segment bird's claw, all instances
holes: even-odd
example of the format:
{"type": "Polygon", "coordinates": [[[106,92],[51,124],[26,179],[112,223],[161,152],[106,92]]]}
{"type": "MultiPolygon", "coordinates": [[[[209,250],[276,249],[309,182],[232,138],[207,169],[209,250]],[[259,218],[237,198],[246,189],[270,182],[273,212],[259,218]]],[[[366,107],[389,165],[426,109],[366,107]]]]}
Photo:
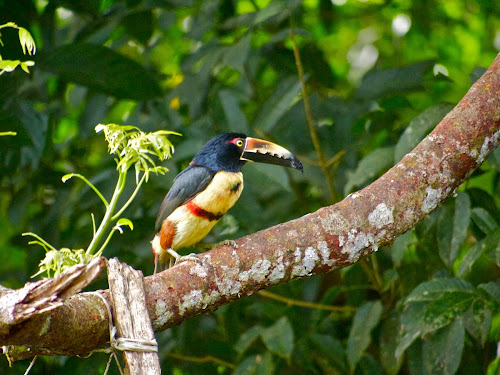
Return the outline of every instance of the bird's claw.
{"type": "Polygon", "coordinates": [[[183,256],[171,249],[167,249],[166,251],[172,256],[175,261],[172,265],[177,265],[183,262],[190,261],[194,261],[200,263],[201,263],[201,261],[197,256],[195,253],[193,253],[183,256]]]}

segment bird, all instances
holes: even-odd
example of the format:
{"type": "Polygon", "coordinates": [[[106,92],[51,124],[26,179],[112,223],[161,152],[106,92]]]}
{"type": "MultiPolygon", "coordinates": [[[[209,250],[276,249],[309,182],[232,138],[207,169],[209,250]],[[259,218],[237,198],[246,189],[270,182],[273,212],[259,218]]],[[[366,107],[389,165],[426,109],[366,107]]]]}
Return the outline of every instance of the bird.
{"type": "Polygon", "coordinates": [[[222,133],[209,140],[194,157],[187,168],[182,171],[174,178],[173,182],[160,207],[155,224],[155,236],[151,242],[155,259],[155,265],[154,274],[170,267],[175,259],[175,264],[188,260],[199,260],[193,254],[186,256],[181,256],[177,253],[178,249],[192,246],[203,240],[213,227],[232,206],[236,203],[242,192],[244,184],[241,169],[249,161],[272,164],[293,168],[303,172],[302,162],[292,153],[285,148],[272,142],[247,136],[242,133],[222,133]]]}

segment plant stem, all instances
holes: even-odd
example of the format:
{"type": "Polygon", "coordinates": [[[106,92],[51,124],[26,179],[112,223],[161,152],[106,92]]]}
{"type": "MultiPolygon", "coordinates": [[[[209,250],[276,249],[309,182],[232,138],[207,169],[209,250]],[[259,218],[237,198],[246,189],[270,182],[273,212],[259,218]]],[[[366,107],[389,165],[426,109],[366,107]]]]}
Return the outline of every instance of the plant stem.
{"type": "Polygon", "coordinates": [[[120,210],[111,218],[112,221],[117,220],[120,216],[135,198],[135,197],[140,189],[141,186],[145,180],[146,176],[145,172],[142,177],[136,186],[135,190],[134,191],[130,197],[120,210]]]}
{"type": "Polygon", "coordinates": [[[305,301],[295,300],[266,291],[262,290],[258,292],[261,296],[283,302],[291,306],[296,306],[314,309],[321,310],[325,310],[337,312],[354,312],[357,308],[349,306],[336,306],[320,304],[305,301]]]}
{"type": "Polygon", "coordinates": [[[332,202],[336,202],[336,194],[335,189],[330,171],[328,167],[328,163],[322,151],[318,136],[316,130],[312,113],[307,93],[305,79],[299,51],[295,38],[295,35],[292,27],[290,30],[290,38],[292,42],[294,56],[298,72],[299,79],[301,83],[302,98],[303,98],[305,112],[313,145],[319,160],[319,164],[327,181],[328,186],[332,202]]]}
{"type": "MultiPolygon", "coordinates": [[[[107,201],[96,187],[86,178],[82,175],[77,173],[72,173],[69,175],[69,178],[74,177],[80,178],[82,180],[97,194],[107,208],[109,205],[109,203],[107,201]]],[[[65,180],[67,179],[63,179],[63,182],[67,181],[65,180]]]]}
{"type": "Polygon", "coordinates": [[[119,175],[118,179],[113,195],[109,204],[106,209],[105,214],[97,231],[94,236],[86,252],[87,255],[93,255],[102,239],[108,227],[112,221],[113,213],[115,209],[118,199],[123,191],[125,185],[126,177],[126,172],[118,171],[119,175]]]}

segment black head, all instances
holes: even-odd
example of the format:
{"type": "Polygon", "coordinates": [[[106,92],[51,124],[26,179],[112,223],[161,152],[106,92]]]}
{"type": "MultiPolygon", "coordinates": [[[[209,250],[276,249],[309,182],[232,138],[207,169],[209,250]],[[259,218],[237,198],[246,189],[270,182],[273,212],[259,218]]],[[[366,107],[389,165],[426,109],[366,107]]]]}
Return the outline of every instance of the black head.
{"type": "Polygon", "coordinates": [[[303,170],[300,160],[288,150],[278,145],[271,142],[255,138],[249,137],[242,133],[223,133],[211,139],[195,156],[191,163],[201,165],[213,171],[218,171],[239,172],[246,161],[253,161],[263,163],[274,164],[293,168],[303,170]]]}
{"type": "Polygon", "coordinates": [[[246,144],[246,135],[242,133],[224,133],[216,136],[206,143],[202,148],[195,156],[192,163],[204,166],[214,171],[219,171],[238,172],[245,163],[245,160],[240,160],[246,144]]]}

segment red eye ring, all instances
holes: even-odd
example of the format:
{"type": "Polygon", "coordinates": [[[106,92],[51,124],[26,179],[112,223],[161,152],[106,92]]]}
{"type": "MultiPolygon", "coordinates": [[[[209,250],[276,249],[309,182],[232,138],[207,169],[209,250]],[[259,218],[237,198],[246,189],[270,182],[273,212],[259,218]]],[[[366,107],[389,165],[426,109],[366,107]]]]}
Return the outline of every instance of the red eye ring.
{"type": "Polygon", "coordinates": [[[244,140],[241,138],[235,138],[230,141],[225,142],[228,143],[232,143],[236,145],[238,147],[243,147],[244,143],[244,140]]]}

